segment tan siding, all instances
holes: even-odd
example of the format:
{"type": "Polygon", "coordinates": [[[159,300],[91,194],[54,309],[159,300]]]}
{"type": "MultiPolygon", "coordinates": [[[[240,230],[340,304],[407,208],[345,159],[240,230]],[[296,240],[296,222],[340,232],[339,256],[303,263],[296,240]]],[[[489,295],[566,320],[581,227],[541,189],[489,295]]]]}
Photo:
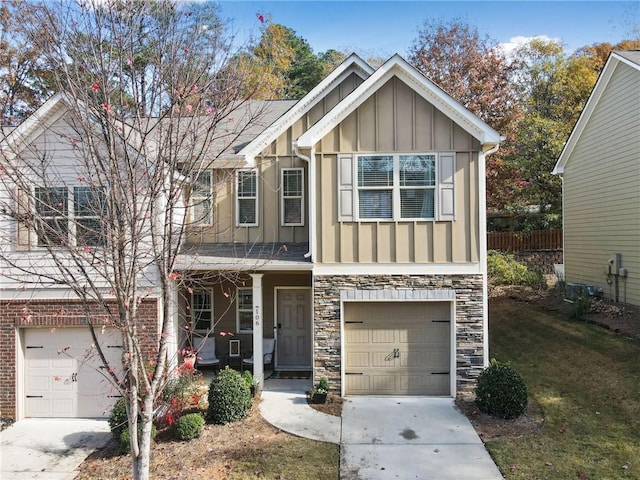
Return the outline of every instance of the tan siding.
{"type": "Polygon", "coordinates": [[[393,79],[381,87],[376,94],[376,110],[375,119],[377,120],[376,131],[377,142],[376,143],[376,150],[382,152],[391,151],[395,151],[395,130],[394,93],[395,89],[393,79]]]}
{"type": "Polygon", "coordinates": [[[356,141],[356,147],[358,151],[375,151],[376,145],[376,119],[375,96],[373,96],[366,101],[358,108],[357,113],[358,113],[357,132],[358,137],[356,141]]]}
{"type": "Polygon", "coordinates": [[[433,134],[433,116],[435,108],[432,105],[421,99],[417,99],[415,106],[415,151],[432,151],[434,147],[433,134]]]}
{"type": "MultiPolygon", "coordinates": [[[[622,253],[622,267],[629,269],[629,276],[626,282],[626,301],[640,306],[640,114],[640,88],[640,72],[623,64],[619,64],[591,116],[566,165],[564,177],[565,205],[565,273],[568,282],[589,283],[604,290],[605,295],[609,296],[609,287],[606,282],[605,267],[609,258],[616,253],[622,253]]],[[[620,280],[620,300],[624,300],[625,280],[620,280]]]]}
{"type": "Polygon", "coordinates": [[[396,134],[397,150],[402,151],[414,151],[414,122],[415,118],[414,114],[415,96],[414,92],[402,82],[397,82],[396,89],[395,115],[396,119],[396,134]]]}
{"type": "Polygon", "coordinates": [[[479,142],[468,134],[398,79],[392,79],[333,130],[327,141],[322,140],[322,151],[317,154],[318,164],[317,174],[323,178],[318,187],[318,237],[317,250],[323,252],[315,257],[319,263],[368,263],[372,262],[389,263],[455,263],[478,262],[480,257],[478,220],[480,216],[477,194],[478,181],[477,162],[479,142]],[[381,222],[339,223],[337,216],[336,153],[387,152],[456,152],[455,192],[456,222],[417,221],[413,222],[381,222]],[[329,149],[338,135],[340,140],[335,153],[329,149]],[[325,174],[326,162],[330,162],[333,173],[331,177],[325,174]]]}

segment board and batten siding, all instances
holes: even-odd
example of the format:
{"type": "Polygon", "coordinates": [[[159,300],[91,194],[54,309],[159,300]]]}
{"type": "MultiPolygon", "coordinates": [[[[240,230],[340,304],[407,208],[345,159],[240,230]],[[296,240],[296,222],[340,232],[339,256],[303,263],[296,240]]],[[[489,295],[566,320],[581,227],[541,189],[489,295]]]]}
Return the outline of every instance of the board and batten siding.
{"type": "MultiPolygon", "coordinates": [[[[640,306],[640,76],[640,72],[620,62],[614,72],[566,164],[564,172],[564,222],[565,274],[567,282],[586,283],[602,288],[606,296],[610,295],[605,270],[608,259],[616,253],[622,254],[622,266],[628,270],[626,285],[626,301],[640,306]]],[[[620,279],[620,302],[625,300],[625,280],[620,279]]]]}
{"type": "Polygon", "coordinates": [[[480,259],[479,245],[478,162],[479,142],[401,81],[394,77],[323,138],[317,149],[316,162],[316,216],[317,220],[316,261],[322,263],[476,263],[480,259]],[[338,198],[340,194],[338,186],[338,156],[347,153],[397,153],[426,153],[455,154],[454,190],[455,220],[441,221],[364,221],[358,222],[340,221],[338,214],[338,198]]]}
{"type": "Polygon", "coordinates": [[[267,147],[256,160],[258,175],[258,226],[236,226],[235,219],[236,200],[235,193],[235,169],[222,169],[214,170],[213,190],[214,200],[213,223],[209,226],[189,226],[187,230],[187,242],[192,244],[203,243],[222,243],[237,242],[241,243],[264,242],[286,243],[291,242],[308,242],[308,186],[307,163],[296,156],[293,151],[292,142],[310,128],[330,110],[362,83],[362,79],[354,73],[346,78],[315,105],[304,115],[267,147]],[[284,168],[304,168],[304,226],[282,226],[280,216],[280,184],[281,180],[280,171],[284,168]]]}

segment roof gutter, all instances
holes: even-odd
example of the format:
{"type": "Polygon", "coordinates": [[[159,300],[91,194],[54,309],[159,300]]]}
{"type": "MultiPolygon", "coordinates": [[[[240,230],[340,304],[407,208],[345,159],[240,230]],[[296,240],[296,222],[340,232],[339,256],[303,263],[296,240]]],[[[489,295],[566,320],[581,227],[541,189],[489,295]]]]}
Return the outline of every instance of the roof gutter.
{"type": "Polygon", "coordinates": [[[309,202],[308,200],[309,210],[309,251],[304,254],[304,258],[309,258],[313,259],[314,247],[313,241],[315,234],[314,212],[315,208],[315,187],[312,174],[315,167],[314,161],[315,155],[315,148],[311,147],[309,156],[302,154],[298,148],[297,141],[293,141],[292,146],[294,154],[299,158],[308,163],[308,194],[309,202]]]}

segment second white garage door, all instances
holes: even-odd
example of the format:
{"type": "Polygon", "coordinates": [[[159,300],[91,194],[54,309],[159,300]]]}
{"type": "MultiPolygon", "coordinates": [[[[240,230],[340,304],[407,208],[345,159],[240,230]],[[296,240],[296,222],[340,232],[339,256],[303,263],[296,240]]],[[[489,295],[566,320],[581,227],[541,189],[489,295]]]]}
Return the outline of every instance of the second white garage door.
{"type": "MultiPolygon", "coordinates": [[[[88,328],[61,328],[53,330],[46,328],[26,329],[24,333],[25,357],[25,416],[30,417],[68,417],[87,418],[108,416],[113,405],[119,397],[118,392],[106,378],[106,373],[96,353],[90,333],[88,328]]],[[[122,342],[118,330],[108,330],[98,334],[99,341],[110,364],[117,370],[121,370],[122,342]]]]}
{"type": "Polygon", "coordinates": [[[350,395],[450,395],[451,353],[451,304],[447,302],[417,302],[361,303],[344,303],[345,335],[345,394],[350,395]]]}

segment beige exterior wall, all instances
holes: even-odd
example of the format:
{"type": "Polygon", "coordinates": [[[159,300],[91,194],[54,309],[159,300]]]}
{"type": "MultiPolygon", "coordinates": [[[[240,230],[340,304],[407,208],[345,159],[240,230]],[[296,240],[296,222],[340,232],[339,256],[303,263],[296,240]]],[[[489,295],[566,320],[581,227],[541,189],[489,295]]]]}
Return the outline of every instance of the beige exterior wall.
{"type": "Polygon", "coordinates": [[[466,263],[479,261],[478,153],[480,149],[479,142],[399,80],[395,78],[388,82],[320,142],[316,158],[317,230],[315,262],[323,263],[466,263]],[[396,153],[423,153],[456,152],[455,188],[455,221],[438,221],[340,222],[338,216],[338,153],[396,153]]]}
{"type": "Polygon", "coordinates": [[[235,171],[231,169],[219,169],[214,171],[213,189],[214,193],[214,203],[213,224],[209,226],[191,226],[187,232],[188,243],[267,242],[283,243],[292,242],[308,242],[308,181],[307,163],[294,155],[292,142],[324,116],[331,109],[362,83],[362,79],[357,74],[352,74],[330,92],[313,107],[299,120],[282,134],[263,151],[263,155],[256,159],[259,185],[258,190],[259,194],[258,209],[259,225],[254,227],[236,227],[235,222],[236,199],[235,194],[235,171]],[[304,226],[300,227],[282,226],[280,217],[281,199],[280,191],[281,173],[282,168],[304,168],[305,200],[304,226]]]}
{"type": "Polygon", "coordinates": [[[640,72],[624,64],[619,63],[566,164],[564,175],[564,241],[565,275],[568,282],[587,283],[604,289],[605,296],[610,296],[605,271],[608,259],[616,253],[622,254],[622,266],[628,270],[627,281],[620,279],[619,300],[627,302],[640,305],[640,91],[640,72]]]}

